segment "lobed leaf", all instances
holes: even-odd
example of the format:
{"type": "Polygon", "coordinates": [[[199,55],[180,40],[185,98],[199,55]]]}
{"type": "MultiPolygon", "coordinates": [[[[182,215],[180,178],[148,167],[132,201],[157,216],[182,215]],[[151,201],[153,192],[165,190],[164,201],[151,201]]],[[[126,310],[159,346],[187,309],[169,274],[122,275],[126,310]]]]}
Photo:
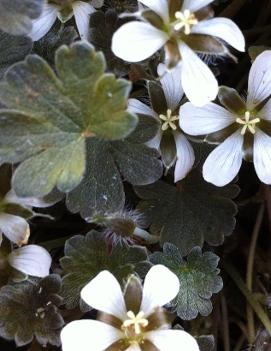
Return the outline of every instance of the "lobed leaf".
{"type": "Polygon", "coordinates": [[[206,316],[210,314],[212,310],[211,298],[213,293],[217,293],[222,289],[223,285],[222,278],[218,275],[220,271],[217,267],[219,259],[220,258],[211,252],[206,252],[202,253],[201,249],[198,247],[193,248],[186,259],[183,258],[179,249],[174,245],[166,242],[163,247],[163,253],[159,252],[156,252],[150,256],[151,262],[155,264],[162,264],[166,266],[178,276],[180,283],[180,289],[178,295],[172,303],[172,307],[177,313],[179,317],[185,320],[190,320],[196,318],[199,312],[202,316],[206,316]]]}
{"type": "Polygon", "coordinates": [[[22,36],[14,36],[4,32],[0,30],[0,50],[1,54],[0,59],[0,80],[3,76],[3,75],[10,66],[24,59],[27,54],[29,54],[32,48],[32,42],[30,38],[22,36]]]}
{"type": "Polygon", "coordinates": [[[40,16],[42,10],[43,0],[0,0],[0,29],[14,35],[26,35],[31,31],[32,27],[32,20],[40,16]]]}
{"type": "Polygon", "coordinates": [[[237,212],[237,208],[232,199],[237,196],[239,191],[237,186],[231,184],[222,188],[216,187],[211,184],[204,181],[199,170],[195,169],[183,180],[176,187],[161,181],[151,185],[140,187],[135,187],[135,191],[142,200],[139,204],[139,209],[144,212],[153,232],[160,233],[161,243],[169,242],[175,244],[185,256],[195,246],[203,246],[204,241],[211,245],[216,246],[222,244],[225,236],[231,235],[235,226],[235,216],[237,212]]]}
{"type": "Polygon", "coordinates": [[[35,337],[40,344],[44,346],[48,343],[59,346],[60,342],[59,333],[64,324],[64,320],[56,307],[63,301],[58,294],[61,286],[61,278],[57,275],[53,274],[43,279],[33,279],[11,285],[7,285],[1,288],[0,293],[0,313],[1,317],[0,324],[0,336],[8,340],[14,340],[18,347],[25,345],[31,342],[35,337]]]}
{"type": "Polygon", "coordinates": [[[108,270],[121,282],[130,274],[134,272],[143,273],[147,271],[150,265],[147,261],[147,252],[145,248],[137,246],[131,247],[124,244],[119,244],[110,251],[101,233],[93,230],[85,236],[79,235],[73,237],[66,242],[65,247],[65,256],[60,260],[64,273],[62,295],[66,304],[67,308],[75,308],[78,304],[80,300],[80,290],[102,270],[108,270]]]}
{"type": "Polygon", "coordinates": [[[96,53],[92,46],[86,42],[77,42],[69,47],[63,46],[58,49],[56,55],[56,67],[57,75],[41,57],[34,55],[30,56],[23,62],[13,66],[7,73],[4,80],[0,85],[0,102],[7,108],[0,110],[0,163],[16,163],[21,162],[14,175],[13,186],[18,196],[35,196],[40,197],[49,193],[55,187],[64,192],[69,192],[77,186],[83,178],[86,166],[86,144],[89,139],[115,140],[124,138],[133,131],[137,123],[137,116],[127,112],[126,108],[128,95],[131,87],[128,81],[121,79],[116,79],[114,75],[105,73],[105,63],[102,53],[96,53]]]}

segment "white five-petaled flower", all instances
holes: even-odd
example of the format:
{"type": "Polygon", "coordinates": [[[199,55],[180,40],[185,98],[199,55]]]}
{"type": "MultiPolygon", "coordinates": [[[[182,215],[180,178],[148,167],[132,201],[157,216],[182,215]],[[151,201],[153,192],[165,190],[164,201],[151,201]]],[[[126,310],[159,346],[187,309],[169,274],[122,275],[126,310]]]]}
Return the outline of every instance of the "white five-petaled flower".
{"type": "Polygon", "coordinates": [[[181,128],[190,135],[209,135],[209,140],[214,140],[214,136],[222,137],[223,142],[209,155],[204,164],[203,169],[203,175],[205,180],[219,186],[224,186],[233,180],[238,173],[242,163],[243,158],[253,160],[254,165],[257,175],[263,183],[271,184],[271,71],[271,51],[265,51],[256,58],[251,68],[249,76],[247,101],[244,101],[235,90],[225,87],[221,87],[219,94],[220,101],[226,108],[226,109],[212,102],[201,108],[196,107],[189,103],[182,106],[180,110],[182,117],[180,124],[181,128]]]}
{"type": "Polygon", "coordinates": [[[89,17],[94,11],[95,13],[95,8],[100,8],[103,4],[103,0],[82,1],[72,0],[45,0],[45,3],[43,5],[43,10],[39,18],[32,21],[32,30],[29,35],[33,41],[37,41],[47,34],[57,19],[58,17],[62,24],[66,22],[74,16],[78,31],[82,39],[87,39],[89,32],[89,17]]]}
{"type": "Polygon", "coordinates": [[[80,351],[103,351],[107,350],[130,351],[145,351],[157,349],[161,351],[175,351],[176,347],[188,351],[200,351],[196,341],[192,336],[185,332],[180,330],[169,330],[169,325],[161,323],[161,307],[172,300],[177,294],[179,290],[179,281],[176,275],[164,266],[160,265],[156,265],[150,269],[146,276],[143,290],[140,285],[140,294],[132,289],[123,294],[120,285],[114,276],[109,271],[104,271],[98,274],[90,283],[85,286],[81,292],[81,296],[85,302],[108,316],[101,321],[87,320],[74,321],[68,324],[61,332],[61,338],[63,351],[73,351],[79,347],[80,351]],[[156,322],[156,312],[160,317],[156,322]],[[111,321],[111,324],[105,323],[111,321]]]}
{"type": "Polygon", "coordinates": [[[166,55],[166,62],[169,66],[181,64],[180,78],[176,77],[176,79],[181,79],[184,91],[189,100],[196,106],[202,106],[216,98],[218,91],[218,84],[216,79],[207,65],[198,57],[196,53],[219,56],[227,55],[228,51],[223,42],[227,43],[239,51],[245,51],[245,40],[239,28],[230,20],[226,18],[210,18],[210,12],[207,7],[214,0],[187,0],[181,1],[182,5],[181,8],[177,8],[179,2],[171,0],[140,0],[138,1],[152,10],[152,14],[143,10],[140,17],[144,21],[134,21],[127,23],[122,26],[114,33],[112,41],[112,49],[116,56],[130,62],[139,62],[149,57],[164,46],[166,55]]]}
{"type": "MultiPolygon", "coordinates": [[[[147,143],[147,145],[160,151],[164,165],[168,169],[175,163],[174,179],[176,183],[185,177],[191,169],[195,161],[195,157],[193,149],[187,138],[178,126],[178,120],[183,117],[179,115],[179,108],[183,95],[183,91],[180,80],[175,78],[180,75],[181,68],[178,66],[169,71],[165,71],[165,65],[161,63],[158,67],[158,74],[161,75],[160,80],[163,93],[165,98],[164,111],[154,111],[156,110],[135,99],[129,99],[128,104],[128,108],[131,112],[151,116],[157,120],[160,125],[157,135],[147,143]]],[[[161,96],[159,96],[159,106],[163,105],[163,101],[161,101],[161,96]]]]}

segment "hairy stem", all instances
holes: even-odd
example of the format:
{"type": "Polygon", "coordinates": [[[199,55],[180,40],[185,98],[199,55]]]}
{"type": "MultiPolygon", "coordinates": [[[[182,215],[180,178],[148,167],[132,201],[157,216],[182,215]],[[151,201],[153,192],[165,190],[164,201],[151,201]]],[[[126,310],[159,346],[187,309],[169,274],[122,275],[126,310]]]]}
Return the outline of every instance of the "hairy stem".
{"type": "MultiPolygon", "coordinates": [[[[262,204],[259,209],[253,231],[249,250],[248,257],[247,265],[246,280],[246,284],[249,291],[252,292],[253,284],[253,271],[255,255],[256,247],[257,242],[262,222],[263,219],[265,206],[262,204]]],[[[250,345],[252,345],[255,339],[255,335],[254,316],[253,310],[249,304],[247,304],[247,312],[248,334],[248,340],[250,345]]]]}

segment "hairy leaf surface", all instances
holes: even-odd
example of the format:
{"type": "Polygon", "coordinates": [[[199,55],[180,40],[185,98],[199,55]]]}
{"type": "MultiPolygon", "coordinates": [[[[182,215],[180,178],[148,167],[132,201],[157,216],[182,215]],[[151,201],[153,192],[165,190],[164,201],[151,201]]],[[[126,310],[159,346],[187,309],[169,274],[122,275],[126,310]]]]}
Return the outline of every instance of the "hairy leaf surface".
{"type": "Polygon", "coordinates": [[[172,303],[172,307],[177,313],[179,317],[185,320],[190,320],[197,317],[198,313],[204,316],[211,314],[212,306],[210,299],[213,293],[217,293],[222,289],[223,285],[222,278],[218,275],[220,271],[217,267],[219,259],[219,257],[211,252],[206,252],[202,253],[201,249],[198,247],[193,248],[191,252],[186,259],[183,258],[178,248],[174,245],[166,242],[163,247],[163,253],[160,252],[156,252],[150,256],[151,262],[155,264],[163,264],[173,271],[178,276],[180,283],[180,289],[178,295],[172,303]]]}

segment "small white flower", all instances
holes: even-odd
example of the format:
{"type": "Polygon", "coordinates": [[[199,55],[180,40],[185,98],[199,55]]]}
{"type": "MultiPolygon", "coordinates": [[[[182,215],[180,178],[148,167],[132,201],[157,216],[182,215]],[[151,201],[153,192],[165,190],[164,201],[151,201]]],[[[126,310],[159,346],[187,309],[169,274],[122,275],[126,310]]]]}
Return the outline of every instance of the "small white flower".
{"type": "Polygon", "coordinates": [[[35,215],[32,211],[32,207],[38,207],[42,208],[51,206],[57,201],[47,201],[41,198],[21,198],[17,196],[13,190],[10,190],[0,202],[0,247],[2,240],[2,236],[3,234],[11,241],[19,246],[27,244],[30,234],[30,228],[27,219],[35,215]],[[22,210],[27,217],[20,216],[20,210],[22,210]],[[1,210],[2,205],[2,212],[1,210]]]}
{"type": "Polygon", "coordinates": [[[221,87],[219,95],[220,101],[227,109],[213,103],[210,103],[201,108],[195,107],[191,103],[187,103],[181,107],[180,112],[182,116],[180,123],[181,128],[190,135],[203,135],[210,134],[209,139],[213,139],[215,135],[222,136],[224,141],[209,155],[204,164],[203,169],[203,175],[205,180],[218,186],[224,186],[233,180],[238,173],[242,163],[243,158],[253,160],[255,169],[258,176],[263,183],[271,184],[271,99],[269,98],[271,94],[271,51],[265,51],[257,57],[251,68],[249,76],[247,101],[243,101],[235,90],[225,87],[221,87]]]}
{"type": "Polygon", "coordinates": [[[43,10],[39,18],[32,21],[32,30],[29,35],[33,41],[37,41],[47,34],[57,19],[58,17],[61,22],[65,23],[74,16],[78,31],[82,39],[87,39],[89,32],[89,17],[94,11],[95,13],[95,8],[99,8],[103,6],[103,0],[82,1],[72,0],[46,0],[43,6],[43,10]]]}
{"type": "Polygon", "coordinates": [[[14,250],[9,254],[7,259],[9,264],[14,268],[19,271],[25,274],[42,278],[50,274],[49,272],[52,260],[50,255],[47,250],[37,245],[28,245],[14,250]]]}
{"type": "Polygon", "coordinates": [[[148,106],[136,99],[129,99],[128,104],[128,108],[130,112],[142,114],[155,118],[160,125],[159,131],[155,137],[147,143],[147,145],[160,151],[164,164],[167,169],[175,164],[174,180],[177,182],[186,177],[186,175],[190,172],[195,160],[194,150],[184,134],[180,129],[178,125],[178,120],[183,117],[179,115],[179,108],[181,100],[183,96],[183,91],[180,80],[175,77],[180,75],[181,68],[178,66],[168,72],[164,64],[159,64],[158,71],[162,88],[165,98],[166,105],[163,113],[158,113],[148,106]],[[174,147],[174,151],[170,150],[174,147]],[[168,152],[171,154],[167,156],[168,152]]]}
{"type": "MultiPolygon", "coordinates": [[[[192,336],[185,332],[180,330],[169,330],[169,324],[164,324],[154,327],[156,313],[162,315],[161,307],[172,300],[177,294],[179,290],[179,281],[176,275],[162,265],[156,265],[150,269],[146,276],[143,291],[140,287],[140,293],[136,294],[134,290],[130,292],[132,296],[122,293],[121,288],[117,280],[110,272],[106,271],[101,272],[90,283],[85,286],[81,292],[81,296],[87,304],[100,311],[107,316],[104,321],[111,322],[110,324],[101,321],[87,320],[74,321],[65,326],[61,333],[62,347],[63,351],[73,351],[77,349],[79,344],[80,351],[103,351],[109,349],[121,351],[136,351],[145,350],[153,350],[154,346],[161,351],[175,351],[176,347],[190,351],[200,351],[196,341],[192,336]]],[[[157,323],[161,323],[161,319],[157,323]]]]}
{"type": "Polygon", "coordinates": [[[149,57],[164,46],[166,53],[166,62],[170,65],[181,64],[180,78],[186,95],[191,102],[198,106],[202,106],[216,98],[218,91],[218,84],[213,74],[206,64],[199,58],[195,52],[207,54],[222,55],[228,54],[228,51],[223,41],[240,51],[245,51],[245,40],[239,28],[230,20],[226,18],[209,18],[209,12],[204,11],[204,7],[210,4],[214,0],[184,0],[181,8],[177,8],[177,3],[171,2],[171,9],[167,0],[140,0],[138,1],[153,11],[152,15],[149,14],[144,18],[145,11],[141,11],[140,18],[144,20],[143,22],[137,21],[128,22],[121,27],[114,33],[112,41],[112,49],[116,56],[130,62],[139,62],[149,57]]]}

